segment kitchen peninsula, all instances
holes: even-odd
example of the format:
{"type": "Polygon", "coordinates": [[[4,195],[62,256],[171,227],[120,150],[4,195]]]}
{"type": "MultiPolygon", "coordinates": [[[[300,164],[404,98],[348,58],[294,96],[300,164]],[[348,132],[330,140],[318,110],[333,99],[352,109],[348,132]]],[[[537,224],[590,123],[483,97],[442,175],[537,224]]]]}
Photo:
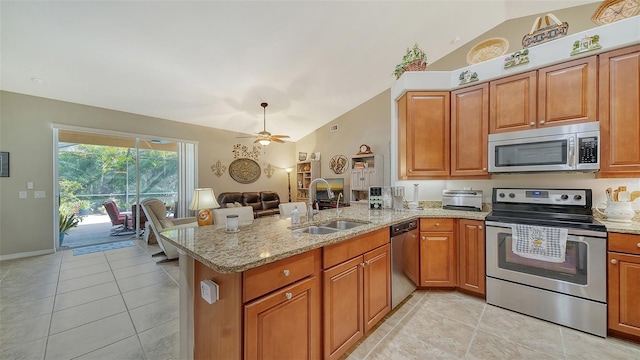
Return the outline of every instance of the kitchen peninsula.
{"type": "MultiPolygon", "coordinates": [[[[181,288],[180,292],[181,358],[213,358],[253,358],[244,352],[258,351],[250,345],[251,337],[245,333],[251,329],[247,317],[252,316],[253,305],[260,306],[263,302],[288,300],[294,307],[286,311],[302,311],[304,319],[310,319],[313,324],[291,321],[291,313],[284,318],[272,320],[279,325],[299,326],[288,335],[297,337],[284,346],[301,343],[303,347],[302,352],[312,358],[320,358],[322,302],[320,296],[323,282],[322,269],[336,264],[339,258],[350,259],[365,253],[369,246],[388,250],[389,226],[406,220],[422,218],[461,218],[482,221],[487,213],[428,208],[420,211],[369,210],[363,207],[343,208],[340,218],[363,222],[361,226],[326,234],[310,234],[292,231],[290,220],[274,216],[255,219],[251,225],[240,226],[239,233],[227,233],[224,227],[210,226],[169,231],[161,234],[180,249],[181,288]],[[219,301],[209,304],[200,297],[200,280],[211,279],[219,285],[219,301]],[[296,286],[306,288],[296,296],[296,286]],[[270,298],[278,292],[278,299],[270,298]]],[[[336,219],[336,210],[328,209],[318,212],[312,225],[336,219]]],[[[272,341],[279,337],[274,334],[261,334],[272,341]]],[[[281,327],[278,333],[287,333],[286,329],[281,327]]],[[[330,344],[323,344],[327,354],[330,344]]],[[[324,290],[325,301],[328,292],[324,290]]]]}

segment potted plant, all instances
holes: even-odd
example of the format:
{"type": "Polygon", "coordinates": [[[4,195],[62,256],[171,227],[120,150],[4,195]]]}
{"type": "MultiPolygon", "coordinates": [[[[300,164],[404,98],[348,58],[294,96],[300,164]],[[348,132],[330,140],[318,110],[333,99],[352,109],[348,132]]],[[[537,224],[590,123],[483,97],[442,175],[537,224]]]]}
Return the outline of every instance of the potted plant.
{"type": "Polygon", "coordinates": [[[416,43],[411,49],[407,48],[406,52],[402,59],[402,62],[396,66],[393,73],[397,79],[406,71],[424,71],[427,66],[427,57],[423,50],[420,49],[416,43]]]}
{"type": "Polygon", "coordinates": [[[82,220],[82,218],[74,213],[68,214],[60,214],[59,221],[59,245],[61,246],[64,239],[65,234],[67,234],[69,230],[77,226],[82,220]]]}

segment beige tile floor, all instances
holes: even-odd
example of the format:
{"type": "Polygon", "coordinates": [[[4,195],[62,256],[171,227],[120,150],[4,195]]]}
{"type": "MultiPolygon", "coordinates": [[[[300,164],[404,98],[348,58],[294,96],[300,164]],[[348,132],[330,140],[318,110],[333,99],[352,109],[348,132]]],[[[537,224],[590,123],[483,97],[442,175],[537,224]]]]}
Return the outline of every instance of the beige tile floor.
{"type": "Polygon", "coordinates": [[[386,359],[391,360],[414,359],[568,359],[640,359],[640,345],[613,338],[604,339],[486,304],[483,300],[456,291],[416,291],[398,308],[342,359],[351,360],[369,360],[386,359]]]}
{"type": "Polygon", "coordinates": [[[178,288],[179,271],[177,261],[159,264],[149,255],[158,251],[157,245],[147,246],[143,241],[137,240],[138,246],[76,256],[69,250],[43,256],[0,262],[0,359],[177,359],[179,351],[178,288]]]}
{"type": "MultiPolygon", "coordinates": [[[[70,250],[44,256],[0,262],[0,359],[178,359],[178,287],[179,271],[177,261],[157,265],[149,254],[157,252],[157,245],[149,246],[138,240],[138,246],[76,256],[70,250]]],[[[343,358],[348,360],[381,359],[397,360],[412,359],[640,359],[640,345],[613,338],[604,339],[488,305],[482,300],[454,291],[417,291],[343,358]]]]}

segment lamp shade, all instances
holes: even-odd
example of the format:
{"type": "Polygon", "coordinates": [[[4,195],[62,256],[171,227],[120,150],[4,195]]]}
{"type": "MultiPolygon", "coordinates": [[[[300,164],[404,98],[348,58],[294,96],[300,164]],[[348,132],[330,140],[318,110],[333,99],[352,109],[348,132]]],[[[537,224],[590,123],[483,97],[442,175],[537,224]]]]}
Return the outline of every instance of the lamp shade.
{"type": "Polygon", "coordinates": [[[194,190],[193,198],[188,209],[193,210],[199,210],[206,209],[219,208],[220,206],[217,201],[214,194],[213,189],[209,188],[199,188],[194,190]]]}

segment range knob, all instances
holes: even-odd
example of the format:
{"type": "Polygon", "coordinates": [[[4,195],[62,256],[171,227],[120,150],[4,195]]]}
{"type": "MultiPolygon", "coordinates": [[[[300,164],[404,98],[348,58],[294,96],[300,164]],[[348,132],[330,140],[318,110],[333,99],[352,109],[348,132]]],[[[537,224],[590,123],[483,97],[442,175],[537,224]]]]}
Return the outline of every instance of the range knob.
{"type": "Polygon", "coordinates": [[[581,200],[582,198],[582,196],[580,195],[574,195],[574,200],[581,200]]]}
{"type": "Polygon", "coordinates": [[[562,201],[563,200],[567,200],[568,199],[568,195],[564,194],[562,195],[561,196],[562,201]]]}
{"type": "Polygon", "coordinates": [[[514,193],[510,193],[509,196],[511,198],[515,198],[515,194],[514,193]]]}
{"type": "Polygon", "coordinates": [[[502,198],[506,197],[505,196],[505,194],[503,193],[499,193],[499,197],[502,198]]]}

